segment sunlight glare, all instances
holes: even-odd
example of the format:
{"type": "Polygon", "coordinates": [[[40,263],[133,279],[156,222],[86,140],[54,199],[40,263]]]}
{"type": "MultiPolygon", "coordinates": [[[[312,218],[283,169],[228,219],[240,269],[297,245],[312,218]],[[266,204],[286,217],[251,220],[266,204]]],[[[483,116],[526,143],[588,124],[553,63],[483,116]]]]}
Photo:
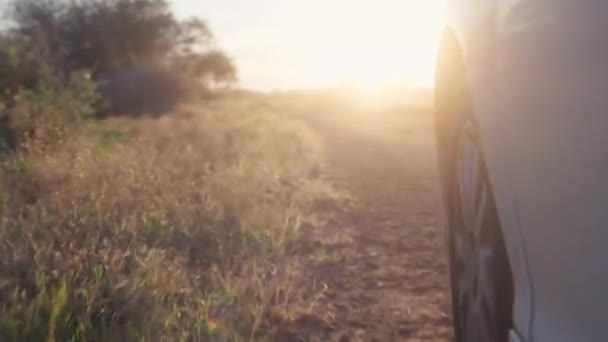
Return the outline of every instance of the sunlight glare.
{"type": "Polygon", "coordinates": [[[347,82],[369,90],[377,90],[393,82],[404,82],[414,86],[431,86],[433,81],[436,51],[443,24],[443,0],[273,0],[178,0],[171,0],[183,16],[195,14],[208,18],[213,29],[217,31],[220,42],[235,59],[244,86],[260,89],[271,89],[328,87],[347,82]]]}
{"type": "Polygon", "coordinates": [[[344,35],[350,37],[339,42],[339,47],[333,51],[334,55],[331,60],[334,70],[340,71],[345,78],[359,87],[371,91],[377,91],[393,83],[405,82],[413,86],[431,86],[433,81],[437,47],[443,24],[443,13],[440,1],[424,1],[402,0],[388,2],[367,2],[354,6],[350,3],[333,9],[335,17],[340,17],[340,12],[348,8],[352,12],[341,25],[344,35]]]}

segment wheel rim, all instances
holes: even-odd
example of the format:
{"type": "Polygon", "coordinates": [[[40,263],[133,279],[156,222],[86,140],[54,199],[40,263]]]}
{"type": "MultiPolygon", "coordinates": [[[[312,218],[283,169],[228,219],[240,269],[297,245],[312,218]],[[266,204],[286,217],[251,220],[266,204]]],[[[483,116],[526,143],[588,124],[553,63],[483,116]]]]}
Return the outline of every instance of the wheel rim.
{"type": "Polygon", "coordinates": [[[456,272],[455,285],[456,289],[455,293],[460,337],[461,341],[484,342],[497,341],[497,332],[496,325],[497,315],[496,286],[494,282],[496,273],[496,253],[491,239],[487,233],[486,224],[488,208],[491,197],[488,185],[485,177],[483,160],[476,133],[472,124],[468,124],[464,127],[459,146],[459,156],[456,169],[456,193],[458,203],[456,217],[458,221],[454,229],[453,242],[453,254],[456,272]]]}

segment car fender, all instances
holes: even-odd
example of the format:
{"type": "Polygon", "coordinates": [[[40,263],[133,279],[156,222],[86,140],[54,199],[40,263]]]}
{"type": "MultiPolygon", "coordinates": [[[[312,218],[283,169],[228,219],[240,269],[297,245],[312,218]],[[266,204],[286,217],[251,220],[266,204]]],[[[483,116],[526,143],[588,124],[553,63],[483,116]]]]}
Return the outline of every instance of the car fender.
{"type": "MultiPolygon", "coordinates": [[[[514,299],[513,318],[515,330],[522,336],[528,336],[533,318],[534,306],[532,281],[527,262],[527,253],[519,221],[517,202],[509,175],[510,160],[504,153],[505,141],[501,141],[501,134],[497,133],[500,129],[492,119],[492,114],[496,109],[498,93],[500,89],[496,87],[496,62],[493,29],[496,14],[495,1],[466,0],[448,2],[448,19],[441,43],[440,54],[445,52],[446,45],[457,50],[450,52],[462,61],[451,66],[460,64],[465,78],[466,93],[470,96],[472,111],[477,124],[490,181],[494,194],[514,281],[514,299]]],[[[436,117],[439,135],[451,129],[444,127],[452,125],[449,111],[439,110],[436,117]]],[[[442,173],[446,172],[445,159],[440,151],[440,166],[442,173]]],[[[441,74],[442,62],[443,56],[439,56],[438,74],[441,74]]],[[[441,94],[437,94],[437,106],[440,108],[441,94]]],[[[442,175],[443,188],[446,188],[445,175],[442,175]]],[[[439,90],[442,85],[438,83],[436,86],[439,90]]]]}

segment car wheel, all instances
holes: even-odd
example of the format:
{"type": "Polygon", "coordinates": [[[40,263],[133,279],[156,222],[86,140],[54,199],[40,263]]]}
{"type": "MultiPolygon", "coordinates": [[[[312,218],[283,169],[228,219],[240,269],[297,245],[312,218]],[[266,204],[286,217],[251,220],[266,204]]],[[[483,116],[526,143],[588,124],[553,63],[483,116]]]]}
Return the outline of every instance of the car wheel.
{"type": "Polygon", "coordinates": [[[453,308],[457,342],[506,342],[511,325],[510,280],[510,272],[492,192],[487,175],[483,156],[475,126],[471,120],[465,120],[458,139],[453,178],[453,188],[451,200],[453,210],[449,238],[453,308]]]}

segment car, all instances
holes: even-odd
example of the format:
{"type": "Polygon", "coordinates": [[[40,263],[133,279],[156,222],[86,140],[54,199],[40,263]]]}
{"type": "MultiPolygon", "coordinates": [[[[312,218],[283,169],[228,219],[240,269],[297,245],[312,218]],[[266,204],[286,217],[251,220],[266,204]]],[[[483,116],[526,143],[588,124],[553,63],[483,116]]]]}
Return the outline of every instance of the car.
{"type": "Polygon", "coordinates": [[[608,341],[608,0],[447,0],[446,25],[442,35],[437,61],[435,97],[435,114],[439,170],[444,205],[455,333],[458,342],[563,342],[608,341]]]}

